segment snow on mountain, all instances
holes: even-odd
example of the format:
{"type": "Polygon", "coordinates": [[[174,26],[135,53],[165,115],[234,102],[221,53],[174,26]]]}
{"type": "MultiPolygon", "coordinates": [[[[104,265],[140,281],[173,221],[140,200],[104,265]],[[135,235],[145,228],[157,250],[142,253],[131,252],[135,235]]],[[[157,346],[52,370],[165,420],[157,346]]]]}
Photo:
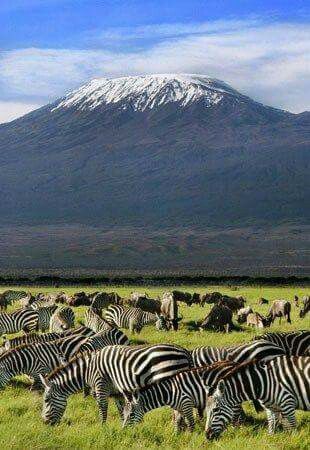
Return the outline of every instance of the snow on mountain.
{"type": "Polygon", "coordinates": [[[75,106],[79,109],[94,109],[102,105],[113,103],[120,103],[122,109],[132,108],[138,111],[142,111],[173,102],[178,102],[181,106],[185,106],[199,100],[203,100],[206,107],[218,104],[226,95],[237,97],[243,97],[237,91],[233,89],[225,83],[219,80],[200,75],[190,74],[155,74],[157,75],[135,76],[131,76],[109,79],[107,78],[95,79],[75,90],[63,98],[53,110],[65,107],[71,107],[75,106]]]}

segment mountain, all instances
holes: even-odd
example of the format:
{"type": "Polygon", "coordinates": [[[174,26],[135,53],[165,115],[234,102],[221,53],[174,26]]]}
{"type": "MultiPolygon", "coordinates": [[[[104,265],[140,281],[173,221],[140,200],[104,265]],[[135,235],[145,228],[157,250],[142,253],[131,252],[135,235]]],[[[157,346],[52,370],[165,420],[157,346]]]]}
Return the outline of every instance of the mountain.
{"type": "Polygon", "coordinates": [[[294,114],[263,105],[240,93],[222,81],[199,75],[165,75],[95,79],[55,102],[14,121],[0,126],[0,227],[3,236],[0,240],[0,263],[8,265],[42,266],[131,267],[207,267],[224,270],[229,267],[245,271],[249,266],[281,268],[290,272],[307,270],[304,237],[308,236],[309,210],[309,182],[310,113],[294,114]]]}

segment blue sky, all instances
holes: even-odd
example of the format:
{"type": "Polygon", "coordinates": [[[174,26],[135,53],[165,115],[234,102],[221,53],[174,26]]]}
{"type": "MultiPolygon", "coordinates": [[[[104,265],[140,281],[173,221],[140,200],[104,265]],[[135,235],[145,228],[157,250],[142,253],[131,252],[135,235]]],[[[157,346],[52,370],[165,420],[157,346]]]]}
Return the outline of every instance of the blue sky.
{"type": "Polygon", "coordinates": [[[296,112],[310,109],[310,12],[309,1],[292,0],[288,1],[240,0],[126,0],[0,0],[0,122],[7,121],[59,97],[69,90],[94,77],[169,72],[181,72],[200,73],[223,79],[234,87],[262,102],[296,112]]]}

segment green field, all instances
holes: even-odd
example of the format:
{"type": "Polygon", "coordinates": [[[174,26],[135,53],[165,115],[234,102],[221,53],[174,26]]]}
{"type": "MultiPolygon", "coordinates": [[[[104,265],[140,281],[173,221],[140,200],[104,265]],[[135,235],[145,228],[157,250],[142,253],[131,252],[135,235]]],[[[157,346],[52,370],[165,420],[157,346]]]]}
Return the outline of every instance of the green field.
{"type": "MultiPolygon", "coordinates": [[[[212,443],[205,442],[203,422],[197,424],[193,433],[188,432],[176,434],[173,428],[170,409],[166,408],[154,411],[145,416],[144,422],[130,429],[122,430],[113,402],[110,404],[108,422],[101,426],[95,401],[89,397],[84,399],[82,394],[72,396],[69,400],[68,407],[61,424],[55,427],[44,425],[40,417],[42,401],[40,394],[29,392],[28,387],[29,381],[25,378],[21,377],[0,394],[0,449],[124,449],[128,448],[141,449],[161,448],[166,449],[194,449],[207,447],[211,449],[310,449],[310,418],[308,413],[297,412],[298,426],[297,430],[289,434],[280,432],[270,437],[267,432],[264,413],[257,415],[251,405],[246,405],[246,411],[255,418],[254,423],[237,428],[229,427],[220,440],[212,443]]],[[[184,318],[178,332],[159,332],[150,326],[144,328],[139,336],[128,336],[136,343],[145,342],[149,343],[166,342],[176,343],[190,349],[202,345],[222,346],[251,340],[257,331],[243,327],[244,331],[225,334],[194,331],[193,326],[196,321],[202,319],[210,309],[208,305],[203,308],[195,305],[191,307],[181,306],[180,311],[184,318]]],[[[309,292],[309,288],[301,287],[242,287],[236,291],[220,286],[197,287],[193,286],[171,287],[139,287],[97,286],[92,288],[78,287],[71,288],[65,287],[56,289],[71,293],[79,291],[92,292],[101,290],[116,291],[123,297],[128,297],[132,290],[145,291],[154,297],[166,291],[178,288],[184,291],[195,292],[218,291],[232,295],[243,295],[254,309],[264,314],[268,312],[268,305],[258,306],[256,301],[262,296],[270,300],[282,298],[292,301],[295,294],[301,297],[309,292]]],[[[298,315],[299,309],[292,306],[292,324],[283,323],[279,326],[277,318],[276,325],[271,326],[270,331],[285,331],[310,328],[310,316],[300,319],[298,315]]],[[[34,292],[56,292],[52,287],[22,288],[34,292]]],[[[82,320],[85,307],[75,308],[77,318],[82,320]]],[[[9,289],[2,287],[1,291],[9,289]]]]}

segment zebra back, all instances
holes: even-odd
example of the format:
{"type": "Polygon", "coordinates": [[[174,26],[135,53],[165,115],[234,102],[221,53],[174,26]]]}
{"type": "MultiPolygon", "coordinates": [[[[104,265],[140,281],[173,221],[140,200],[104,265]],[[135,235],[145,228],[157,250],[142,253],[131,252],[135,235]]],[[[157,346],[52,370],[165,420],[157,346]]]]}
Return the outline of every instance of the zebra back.
{"type": "Polygon", "coordinates": [[[86,310],[85,315],[85,326],[97,333],[101,331],[106,331],[111,329],[113,327],[105,319],[101,318],[99,314],[91,307],[90,307],[86,310]]]}
{"type": "Polygon", "coordinates": [[[254,340],[262,340],[269,341],[277,345],[283,349],[288,356],[310,356],[310,331],[300,330],[301,331],[285,332],[266,333],[255,337],[254,340]]]}

